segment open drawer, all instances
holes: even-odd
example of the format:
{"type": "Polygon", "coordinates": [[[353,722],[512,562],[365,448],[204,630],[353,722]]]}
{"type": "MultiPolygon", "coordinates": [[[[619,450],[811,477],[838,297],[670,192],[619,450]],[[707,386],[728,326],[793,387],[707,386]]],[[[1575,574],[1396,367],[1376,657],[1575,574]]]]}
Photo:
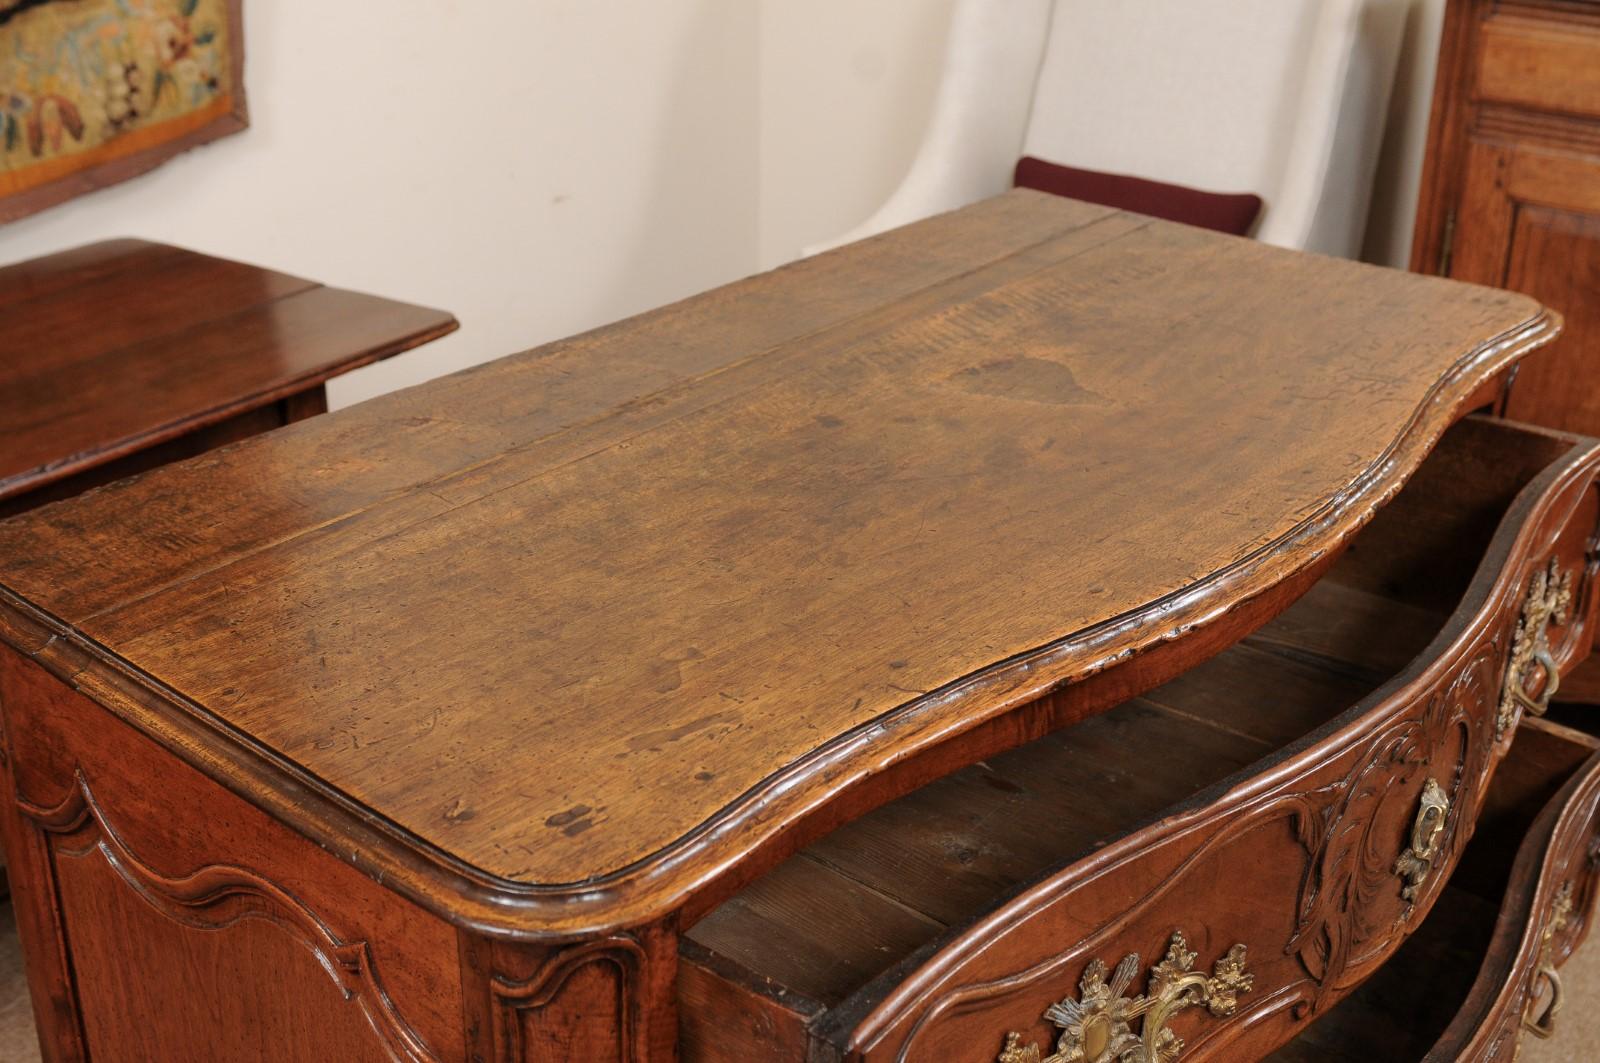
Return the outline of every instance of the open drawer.
{"type": "Polygon", "coordinates": [[[1589,561],[1599,513],[1600,447],[1586,440],[1472,418],[1451,430],[1415,477],[1302,600],[1242,642],[1144,697],[941,779],[841,827],[765,875],[684,932],[679,979],[681,1050],[684,1060],[903,1060],[915,1063],[1253,1059],[1280,1047],[1381,969],[1433,907],[1472,832],[1523,713],[1542,710],[1560,673],[1589,652],[1595,603],[1589,561]]]}
{"type": "Polygon", "coordinates": [[[1526,721],[1492,786],[1476,835],[1449,884],[1420,928],[1378,974],[1270,1058],[1275,1063],[1365,1063],[1373,1059],[1435,1063],[1485,1063],[1514,1060],[1522,1039],[1548,1036],[1558,1029],[1562,1000],[1559,968],[1588,933],[1597,882],[1596,844],[1600,821],[1600,739],[1558,725],[1526,721]]]}

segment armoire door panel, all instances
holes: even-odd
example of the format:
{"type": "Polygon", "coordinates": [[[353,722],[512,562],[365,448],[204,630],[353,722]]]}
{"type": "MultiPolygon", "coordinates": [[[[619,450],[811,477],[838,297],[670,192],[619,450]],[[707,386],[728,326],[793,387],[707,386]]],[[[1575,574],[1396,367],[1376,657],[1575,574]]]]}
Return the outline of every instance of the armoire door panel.
{"type": "Polygon", "coordinates": [[[1467,149],[1468,163],[1461,198],[1439,270],[1454,279],[1494,286],[1502,285],[1515,218],[1515,204],[1506,187],[1513,151],[1504,145],[1473,141],[1467,149]]]}
{"type": "Polygon", "coordinates": [[[1600,429],[1600,282],[1600,157],[1533,145],[1474,140],[1469,146],[1466,176],[1453,234],[1448,273],[1452,278],[1524,292],[1565,316],[1565,331],[1556,341],[1523,361],[1506,400],[1505,415],[1589,434],[1600,429]]]}
{"type": "Polygon", "coordinates": [[[1560,208],[1567,211],[1600,214],[1600,157],[1553,149],[1545,150],[1523,145],[1513,152],[1507,178],[1507,192],[1514,201],[1560,208]]]}
{"type": "Polygon", "coordinates": [[[1533,423],[1594,435],[1600,434],[1600,328],[1595,309],[1594,271],[1600,235],[1591,219],[1600,219],[1600,4],[1589,0],[1445,0],[1437,75],[1411,261],[1411,269],[1531,294],[1565,316],[1566,333],[1554,344],[1524,362],[1496,409],[1533,423]]]}
{"type": "Polygon", "coordinates": [[[1538,22],[1514,16],[1493,15],[1484,24],[1476,88],[1478,99],[1522,106],[1537,110],[1577,115],[1600,114],[1600,68],[1593,63],[1594,52],[1600,45],[1600,31],[1576,22],[1565,23],[1559,31],[1538,22]]]}
{"type": "Polygon", "coordinates": [[[1563,312],[1566,320],[1565,333],[1521,367],[1508,397],[1506,413],[1510,418],[1529,419],[1543,409],[1560,409],[1557,427],[1578,430],[1600,423],[1600,327],[1600,216],[1580,214],[1529,204],[1518,208],[1504,286],[1530,295],[1563,312]]]}

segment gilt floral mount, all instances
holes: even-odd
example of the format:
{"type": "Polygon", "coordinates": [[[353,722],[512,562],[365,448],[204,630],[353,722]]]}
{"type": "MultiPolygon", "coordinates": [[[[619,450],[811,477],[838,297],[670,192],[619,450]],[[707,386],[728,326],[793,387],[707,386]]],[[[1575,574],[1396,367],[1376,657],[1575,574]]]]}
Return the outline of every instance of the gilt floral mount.
{"type": "Polygon", "coordinates": [[[1213,1016],[1224,1017],[1234,1013],[1239,996],[1251,990],[1254,978],[1246,969],[1246,947],[1236,943],[1214,966],[1211,976],[1192,969],[1196,957],[1181,932],[1173,934],[1165,958],[1151,969],[1146,994],[1130,997],[1127,992],[1142,967],[1138,954],[1127,954],[1107,980],[1107,966],[1099,959],[1092,960],[1082,976],[1078,999],[1069,998],[1051,1006],[1043,1016],[1061,1030],[1054,1053],[1043,1057],[1037,1044],[1023,1045],[1021,1033],[1009,1032],[997,1063],[1175,1063],[1185,1044],[1166,1024],[1173,1015],[1190,1007],[1205,1006],[1213,1016]]]}
{"type": "Polygon", "coordinates": [[[240,0],[0,0],[0,221],[8,221],[150,169],[181,151],[246,127],[240,0]]]}
{"type": "Polygon", "coordinates": [[[1552,558],[1547,565],[1534,571],[1516,627],[1497,718],[1497,737],[1503,737],[1514,721],[1519,707],[1530,714],[1542,717],[1558,688],[1560,674],[1549,639],[1549,628],[1568,623],[1573,599],[1572,573],[1562,569],[1558,559],[1552,558]],[[1542,689],[1537,696],[1527,692],[1529,674],[1542,677],[1542,689]]]}

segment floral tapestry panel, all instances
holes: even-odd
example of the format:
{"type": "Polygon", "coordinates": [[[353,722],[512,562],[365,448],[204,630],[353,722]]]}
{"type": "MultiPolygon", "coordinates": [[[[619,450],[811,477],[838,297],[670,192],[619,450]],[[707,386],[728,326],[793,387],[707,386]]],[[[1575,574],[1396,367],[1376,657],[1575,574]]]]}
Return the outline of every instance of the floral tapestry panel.
{"type": "Polygon", "coordinates": [[[74,196],[141,173],[179,152],[245,127],[240,0],[0,0],[0,221],[11,220],[74,196]]]}

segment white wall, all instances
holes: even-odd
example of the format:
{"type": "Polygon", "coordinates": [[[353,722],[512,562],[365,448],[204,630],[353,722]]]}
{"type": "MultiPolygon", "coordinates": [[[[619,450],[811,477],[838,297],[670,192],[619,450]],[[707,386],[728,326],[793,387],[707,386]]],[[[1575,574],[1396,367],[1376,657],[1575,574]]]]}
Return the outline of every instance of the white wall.
{"type": "Polygon", "coordinates": [[[834,238],[868,217],[892,192],[910,164],[931,110],[955,0],[763,0],[761,26],[761,187],[759,244],[763,269],[793,259],[803,246],[834,238]]]}
{"type": "MultiPolygon", "coordinates": [[[[763,268],[788,260],[804,245],[835,237],[866,218],[892,191],[909,164],[927,119],[955,0],[879,0],[871,4],[839,0],[814,0],[804,7],[786,0],[763,0],[762,58],[760,250],[763,268]]],[[[1404,38],[1362,255],[1369,261],[1404,268],[1408,265],[1445,0],[1395,0],[1407,6],[1404,38]]]]}
{"type": "MultiPolygon", "coordinates": [[[[389,0],[380,19],[359,0],[245,0],[252,129],[179,158],[149,175],[0,229],[0,261],[11,261],[110,236],[137,235],[260,263],[340,285],[451,309],[464,323],[459,334],[333,383],[332,399],[340,405],[607,322],[790,259],[803,245],[833,237],[862,220],[898,182],[926,123],[954,0],[519,0],[389,0]]],[[[1367,243],[1369,258],[1405,264],[1443,0],[1407,0],[1415,6],[1367,243]]]]}
{"type": "Polygon", "coordinates": [[[1363,257],[1367,260],[1403,268],[1408,266],[1434,82],[1445,0],[1409,0],[1405,35],[1373,197],[1363,257]]]}
{"type": "Polygon", "coordinates": [[[464,325],[453,337],[334,382],[333,400],[344,403],[585,329],[753,271],[757,261],[757,10],[746,0],[521,0],[509,4],[460,0],[387,0],[380,10],[360,0],[246,0],[247,81],[253,128],[185,155],[148,175],[0,229],[0,260],[14,260],[114,235],[153,237],[354,288],[451,309],[464,325]]]}

